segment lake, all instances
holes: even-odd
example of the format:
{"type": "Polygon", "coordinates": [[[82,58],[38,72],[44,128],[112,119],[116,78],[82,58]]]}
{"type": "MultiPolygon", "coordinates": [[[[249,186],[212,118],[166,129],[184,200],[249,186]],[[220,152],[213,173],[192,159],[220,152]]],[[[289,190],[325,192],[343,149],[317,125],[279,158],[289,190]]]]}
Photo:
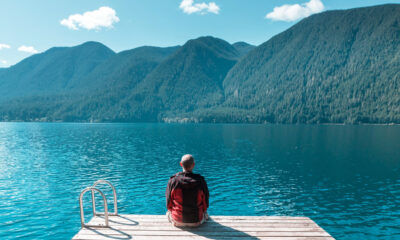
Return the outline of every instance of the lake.
{"type": "MultiPolygon", "coordinates": [[[[210,215],[277,215],[306,216],[312,219],[337,239],[400,239],[400,126],[298,125],[168,124],[90,124],[68,123],[0,123],[0,239],[70,239],[80,228],[79,204],[78,200],[81,190],[100,178],[112,181],[118,192],[119,213],[154,214],[165,214],[165,188],[169,177],[179,170],[179,158],[186,153],[192,153],[196,160],[195,172],[201,173],[207,180],[210,191],[210,215]]],[[[86,207],[86,214],[90,217],[90,208],[86,207]]],[[[88,193],[85,204],[90,205],[88,193]]],[[[111,196],[109,190],[104,191],[111,196]]]]}

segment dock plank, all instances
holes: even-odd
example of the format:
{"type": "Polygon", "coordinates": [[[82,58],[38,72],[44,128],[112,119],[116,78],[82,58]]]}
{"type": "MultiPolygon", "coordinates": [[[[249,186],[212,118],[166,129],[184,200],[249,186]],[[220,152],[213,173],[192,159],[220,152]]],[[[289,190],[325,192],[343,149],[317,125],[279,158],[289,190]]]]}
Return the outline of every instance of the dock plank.
{"type": "Polygon", "coordinates": [[[110,236],[86,235],[76,237],[74,240],[107,240],[118,239],[147,240],[204,240],[208,239],[227,240],[253,240],[257,239],[262,240],[336,240],[332,237],[257,237],[259,238],[251,237],[224,237],[212,238],[201,236],[190,237],[186,236],[181,237],[171,236],[151,236],[153,237],[145,236],[138,236],[126,237],[124,236],[116,238],[115,236],[110,236]]]}
{"type": "MultiPolygon", "coordinates": [[[[212,226],[206,224],[194,230],[201,232],[213,231],[218,232],[223,232],[246,231],[265,231],[284,232],[288,231],[295,232],[302,231],[300,232],[313,231],[324,231],[323,229],[316,227],[268,227],[260,226],[256,227],[252,226],[248,226],[242,227],[244,226],[236,227],[222,228],[219,226],[212,226]]],[[[145,226],[137,225],[139,226],[121,227],[117,227],[113,226],[112,228],[113,230],[132,231],[179,231],[187,228],[179,228],[172,226],[145,226]]],[[[80,232],[93,232],[91,228],[85,228],[80,232]]]]}
{"type": "MultiPolygon", "coordinates": [[[[335,239],[309,218],[305,217],[271,216],[213,216],[204,224],[197,228],[178,228],[171,225],[168,221],[165,215],[120,215],[118,216],[109,216],[110,228],[98,227],[80,229],[82,230],[73,237],[73,240],[114,239],[136,239],[134,240],[148,239],[153,240],[158,239],[166,240],[173,239],[180,240],[219,239],[217,240],[232,239],[242,240],[249,239],[263,239],[268,240],[272,239],[283,240],[316,240],[335,239]]],[[[96,216],[88,223],[93,224],[104,224],[104,216],[96,216]]]]}

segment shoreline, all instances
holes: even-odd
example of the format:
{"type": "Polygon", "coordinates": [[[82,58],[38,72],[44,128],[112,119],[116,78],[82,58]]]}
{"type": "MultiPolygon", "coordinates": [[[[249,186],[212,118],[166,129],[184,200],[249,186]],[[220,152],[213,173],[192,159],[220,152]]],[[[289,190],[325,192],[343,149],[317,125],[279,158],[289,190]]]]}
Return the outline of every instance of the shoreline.
{"type": "Polygon", "coordinates": [[[80,122],[76,121],[72,122],[64,121],[0,121],[0,125],[2,123],[43,123],[60,124],[64,123],[75,124],[160,124],[183,125],[219,125],[223,124],[236,125],[270,125],[281,126],[285,125],[289,126],[291,125],[314,126],[361,126],[365,125],[365,126],[369,125],[374,126],[400,126],[400,123],[358,123],[354,124],[348,123],[254,123],[246,122],[240,123],[234,122],[94,122],[84,121],[80,122]]]}

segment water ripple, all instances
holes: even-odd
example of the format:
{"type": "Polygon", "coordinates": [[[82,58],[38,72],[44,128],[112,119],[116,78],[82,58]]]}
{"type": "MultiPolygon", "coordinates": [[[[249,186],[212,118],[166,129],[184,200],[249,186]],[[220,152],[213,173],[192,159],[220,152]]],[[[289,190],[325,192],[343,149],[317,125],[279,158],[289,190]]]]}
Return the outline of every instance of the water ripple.
{"type": "MultiPolygon", "coordinates": [[[[0,239],[69,239],[78,231],[80,226],[78,197],[81,190],[99,179],[108,179],[117,187],[119,208],[122,213],[165,214],[165,187],[169,177],[179,170],[178,160],[183,153],[193,153],[196,158],[196,170],[206,177],[210,191],[210,213],[216,215],[290,215],[310,217],[338,239],[400,239],[400,128],[396,126],[289,126],[238,125],[221,124],[217,125],[120,124],[78,124],[0,123],[0,239]]],[[[90,217],[90,205],[85,206],[86,220],[90,217]]],[[[83,200],[89,204],[90,198],[88,193],[83,200]]],[[[111,196],[111,190],[103,187],[107,195],[111,196]]]]}

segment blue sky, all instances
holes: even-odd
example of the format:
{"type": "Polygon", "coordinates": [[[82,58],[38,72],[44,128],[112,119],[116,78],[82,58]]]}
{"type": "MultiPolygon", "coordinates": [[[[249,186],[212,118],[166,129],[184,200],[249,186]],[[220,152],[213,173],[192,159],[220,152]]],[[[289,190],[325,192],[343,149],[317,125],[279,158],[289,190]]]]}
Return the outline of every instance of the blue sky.
{"type": "Polygon", "coordinates": [[[304,17],[317,12],[338,9],[344,9],[390,3],[400,3],[400,0],[272,0],[102,0],[0,0],[0,67],[8,67],[37,52],[42,52],[54,46],[74,46],[90,40],[101,42],[117,52],[145,45],[164,46],[183,45],[187,40],[203,36],[209,35],[221,38],[229,42],[244,41],[256,45],[263,43],[273,36],[292,26],[304,17]]]}

